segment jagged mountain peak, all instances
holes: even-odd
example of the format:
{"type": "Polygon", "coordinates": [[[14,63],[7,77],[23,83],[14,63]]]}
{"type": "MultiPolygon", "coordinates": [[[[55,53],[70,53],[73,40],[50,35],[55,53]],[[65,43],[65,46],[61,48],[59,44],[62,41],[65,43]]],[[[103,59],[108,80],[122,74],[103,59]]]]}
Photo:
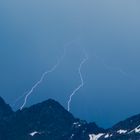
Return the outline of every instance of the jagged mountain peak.
{"type": "Polygon", "coordinates": [[[45,110],[53,108],[54,109],[63,109],[61,110],[66,111],[62,105],[56,101],[52,99],[47,99],[49,100],[46,100],[40,103],[38,103],[27,108],[25,108],[22,110],[21,111],[29,110],[33,110],[39,108],[42,110],[45,108],[45,110]]]}
{"type": "Polygon", "coordinates": [[[50,119],[48,118],[49,116],[52,120],[53,118],[57,119],[61,117],[62,119],[63,120],[73,122],[74,120],[74,119],[73,115],[64,108],[61,104],[56,101],[52,99],[48,99],[48,100],[42,102],[31,106],[32,107],[25,108],[22,110],[17,111],[17,114],[24,115],[24,116],[27,115],[25,116],[29,115],[33,115],[32,119],[33,118],[38,117],[36,118],[43,117],[50,119]]]}

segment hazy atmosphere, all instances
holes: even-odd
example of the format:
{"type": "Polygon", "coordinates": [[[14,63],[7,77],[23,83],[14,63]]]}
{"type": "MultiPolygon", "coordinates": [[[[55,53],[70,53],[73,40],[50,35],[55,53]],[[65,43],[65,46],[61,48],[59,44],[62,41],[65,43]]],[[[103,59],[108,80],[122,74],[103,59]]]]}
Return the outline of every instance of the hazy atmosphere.
{"type": "Polygon", "coordinates": [[[84,85],[73,97],[71,104],[71,112],[77,117],[90,121],[94,121],[99,125],[103,127],[109,127],[119,121],[124,119],[129,116],[139,113],[140,99],[140,27],[140,2],[136,0],[73,0],[69,1],[65,0],[54,1],[46,0],[26,0],[22,1],[13,0],[11,1],[0,1],[0,94],[6,101],[9,104],[16,110],[20,108],[24,101],[24,96],[16,102],[18,98],[28,92],[41,77],[44,72],[51,69],[56,64],[58,59],[62,60],[55,70],[44,78],[43,82],[37,87],[28,99],[26,106],[28,106],[52,98],[59,102],[67,109],[67,104],[70,95],[80,82],[78,71],[79,66],[84,57],[83,48],[84,48],[89,58],[82,68],[82,73],[84,81],[84,85]],[[62,59],[64,47],[66,49],[66,53],[63,59],[62,59]]]}

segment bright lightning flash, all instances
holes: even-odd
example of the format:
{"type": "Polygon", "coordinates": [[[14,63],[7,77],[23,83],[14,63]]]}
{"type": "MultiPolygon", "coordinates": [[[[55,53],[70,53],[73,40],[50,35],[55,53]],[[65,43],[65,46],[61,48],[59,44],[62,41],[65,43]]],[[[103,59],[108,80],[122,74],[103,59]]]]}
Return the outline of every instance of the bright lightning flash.
{"type": "Polygon", "coordinates": [[[79,66],[79,69],[78,70],[81,82],[79,86],[73,91],[69,98],[67,105],[68,105],[68,109],[66,110],[70,111],[71,108],[70,108],[73,96],[84,86],[84,81],[81,70],[83,65],[87,62],[88,58],[88,56],[85,51],[84,49],[83,53],[84,51],[85,56],[83,60],[81,62],[79,66]]]}
{"type": "Polygon", "coordinates": [[[58,59],[56,64],[49,70],[43,73],[39,81],[38,80],[35,84],[26,95],[24,99],[24,102],[20,108],[21,111],[25,106],[29,97],[34,91],[43,81],[45,77],[56,70],[56,69],[60,64],[60,63],[64,58],[66,53],[66,49],[67,45],[68,45],[72,44],[71,43],[67,44],[64,48],[64,51],[62,56],[58,59]]]}

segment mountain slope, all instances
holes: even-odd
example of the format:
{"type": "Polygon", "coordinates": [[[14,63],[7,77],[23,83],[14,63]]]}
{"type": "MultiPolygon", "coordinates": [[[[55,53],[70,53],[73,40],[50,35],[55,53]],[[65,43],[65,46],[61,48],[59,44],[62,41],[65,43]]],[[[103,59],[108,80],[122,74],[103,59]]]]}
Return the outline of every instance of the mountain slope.
{"type": "Polygon", "coordinates": [[[113,128],[108,129],[106,133],[100,133],[96,135],[94,134],[90,136],[91,138],[90,140],[140,140],[140,114],[138,115],[136,115],[129,118],[125,120],[118,123],[112,127],[113,128]],[[97,138],[98,136],[98,139],[97,138]]]}
{"type": "Polygon", "coordinates": [[[5,102],[0,96],[0,119],[1,119],[8,116],[12,114],[13,112],[9,105],[5,103],[5,102]]]}

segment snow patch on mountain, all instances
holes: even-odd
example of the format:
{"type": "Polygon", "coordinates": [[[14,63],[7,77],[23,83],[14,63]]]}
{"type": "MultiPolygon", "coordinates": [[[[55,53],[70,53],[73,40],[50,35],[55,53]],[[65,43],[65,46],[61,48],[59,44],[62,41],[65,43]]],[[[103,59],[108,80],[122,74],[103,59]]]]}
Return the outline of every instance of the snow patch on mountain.
{"type": "Polygon", "coordinates": [[[140,124],[139,126],[135,128],[135,132],[138,133],[140,133],[140,124]]]}
{"type": "Polygon", "coordinates": [[[110,136],[111,135],[107,134],[103,137],[105,138],[109,138],[110,136]]]}
{"type": "Polygon", "coordinates": [[[30,136],[35,136],[37,134],[41,134],[39,132],[35,131],[31,133],[30,132],[30,136]]]}
{"type": "Polygon", "coordinates": [[[134,129],[129,132],[130,133],[135,132],[136,133],[140,133],[140,125],[138,126],[134,129]]]}
{"type": "Polygon", "coordinates": [[[117,131],[117,133],[122,134],[128,133],[127,132],[127,130],[123,130],[121,129],[117,131]]]}
{"type": "Polygon", "coordinates": [[[104,137],[106,139],[113,136],[113,134],[111,134],[107,133],[104,137]]]}
{"type": "Polygon", "coordinates": [[[90,140],[97,140],[102,136],[105,134],[101,133],[96,135],[94,134],[90,134],[89,136],[90,140]]]}

